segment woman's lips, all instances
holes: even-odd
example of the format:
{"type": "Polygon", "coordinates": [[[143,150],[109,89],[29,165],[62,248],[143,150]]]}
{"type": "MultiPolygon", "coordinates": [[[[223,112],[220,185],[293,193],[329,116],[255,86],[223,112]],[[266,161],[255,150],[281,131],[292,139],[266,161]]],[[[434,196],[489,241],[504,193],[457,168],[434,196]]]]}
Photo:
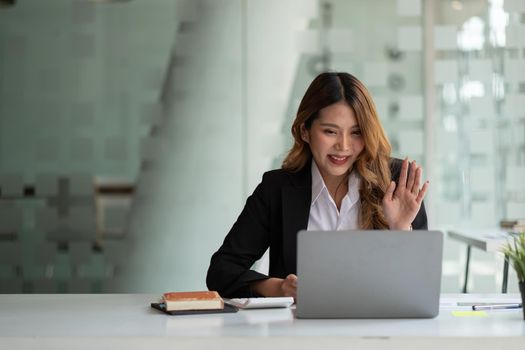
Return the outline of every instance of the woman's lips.
{"type": "Polygon", "coordinates": [[[328,159],[334,164],[338,165],[342,165],[345,164],[350,157],[348,156],[342,156],[328,155],[328,159]]]}

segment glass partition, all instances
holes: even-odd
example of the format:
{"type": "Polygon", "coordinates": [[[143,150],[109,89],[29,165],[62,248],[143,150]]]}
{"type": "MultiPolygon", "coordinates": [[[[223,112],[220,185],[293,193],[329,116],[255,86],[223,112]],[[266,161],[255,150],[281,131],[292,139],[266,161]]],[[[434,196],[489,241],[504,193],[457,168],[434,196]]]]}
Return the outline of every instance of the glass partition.
{"type": "MultiPolygon", "coordinates": [[[[113,1],[25,0],[0,9],[0,292],[156,292],[205,288],[204,279],[211,254],[217,249],[265,170],[278,167],[291,144],[290,127],[305,89],[316,74],[326,70],[348,71],[360,78],[370,89],[393,148],[393,157],[414,159],[425,168],[424,176],[430,180],[430,190],[425,201],[430,227],[443,230],[456,227],[482,228],[499,226],[499,220],[525,217],[525,110],[525,5],[519,0],[398,0],[394,1],[322,0],[143,0],[113,1]]],[[[501,282],[502,256],[475,251],[472,256],[471,291],[497,291],[501,282]]],[[[445,245],[443,291],[459,292],[466,258],[463,244],[448,240],[445,245]]]]}

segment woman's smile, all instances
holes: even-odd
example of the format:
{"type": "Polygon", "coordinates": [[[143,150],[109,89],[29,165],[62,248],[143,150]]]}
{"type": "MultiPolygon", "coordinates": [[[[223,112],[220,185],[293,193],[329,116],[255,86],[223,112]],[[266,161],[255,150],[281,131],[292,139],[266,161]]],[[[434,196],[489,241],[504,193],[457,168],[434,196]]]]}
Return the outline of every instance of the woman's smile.
{"type": "Polygon", "coordinates": [[[328,155],[328,158],[333,164],[338,165],[344,165],[350,157],[351,156],[344,156],[328,155]]]}

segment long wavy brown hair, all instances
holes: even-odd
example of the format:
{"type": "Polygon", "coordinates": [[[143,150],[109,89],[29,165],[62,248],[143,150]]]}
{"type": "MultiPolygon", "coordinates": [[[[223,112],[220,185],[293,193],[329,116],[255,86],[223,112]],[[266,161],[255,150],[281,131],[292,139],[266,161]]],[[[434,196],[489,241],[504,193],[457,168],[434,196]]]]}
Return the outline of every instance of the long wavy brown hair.
{"type": "Polygon", "coordinates": [[[297,172],[304,168],[312,158],[310,147],[301,137],[301,124],[308,130],[312,127],[312,123],[319,115],[319,111],[328,106],[343,100],[352,108],[363,137],[365,147],[357,159],[353,168],[361,175],[359,226],[363,229],[387,229],[388,225],[382,211],[381,203],[386,190],[391,180],[390,162],[391,146],[381,125],[378,117],[375,105],[367,88],[353,75],[346,73],[327,72],[319,75],[312,81],[300,103],[297,114],[292,126],[291,131],[295,142],[283,162],[282,168],[288,171],[297,172]]]}

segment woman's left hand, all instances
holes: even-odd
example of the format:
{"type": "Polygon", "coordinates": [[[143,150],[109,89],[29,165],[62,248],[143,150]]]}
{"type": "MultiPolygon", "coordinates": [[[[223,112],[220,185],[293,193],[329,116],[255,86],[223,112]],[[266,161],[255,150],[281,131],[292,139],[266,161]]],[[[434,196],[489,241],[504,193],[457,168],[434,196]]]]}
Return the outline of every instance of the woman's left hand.
{"type": "Polygon", "coordinates": [[[390,229],[407,230],[411,228],[411,224],[419,211],[422,202],[428,187],[429,181],[425,182],[422,188],[420,188],[422,173],[422,168],[417,165],[415,161],[409,165],[408,158],[403,161],[398,184],[396,189],[396,184],[393,180],[388,187],[382,202],[383,211],[390,229]]]}

